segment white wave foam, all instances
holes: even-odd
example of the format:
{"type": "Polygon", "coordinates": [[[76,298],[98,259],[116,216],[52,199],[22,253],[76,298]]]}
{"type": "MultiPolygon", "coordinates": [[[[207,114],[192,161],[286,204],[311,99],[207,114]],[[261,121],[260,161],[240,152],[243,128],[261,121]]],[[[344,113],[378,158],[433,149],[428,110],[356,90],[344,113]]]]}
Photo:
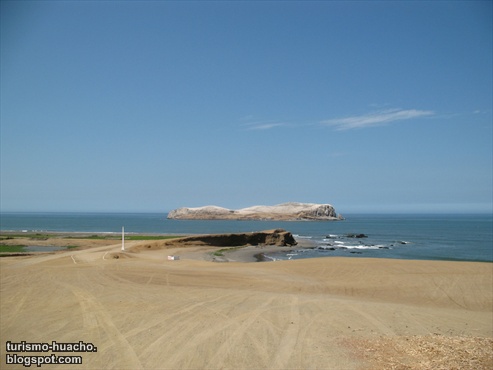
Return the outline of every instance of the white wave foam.
{"type": "Polygon", "coordinates": [[[354,249],[365,250],[365,249],[369,250],[382,249],[390,249],[388,246],[384,245],[344,245],[340,244],[338,245],[321,245],[317,246],[317,249],[322,250],[335,250],[354,249]]]}
{"type": "Polygon", "coordinates": [[[349,246],[344,246],[345,248],[350,249],[379,249],[385,246],[382,245],[376,245],[372,246],[362,245],[357,245],[351,246],[347,245],[349,246]]]}

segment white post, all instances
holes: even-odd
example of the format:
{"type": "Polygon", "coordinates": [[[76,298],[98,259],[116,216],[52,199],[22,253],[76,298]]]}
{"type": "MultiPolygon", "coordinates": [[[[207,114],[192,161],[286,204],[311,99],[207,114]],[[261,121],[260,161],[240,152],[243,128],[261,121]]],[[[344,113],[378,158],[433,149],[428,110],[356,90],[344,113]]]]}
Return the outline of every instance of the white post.
{"type": "Polygon", "coordinates": [[[124,243],[124,239],[125,241],[124,236],[124,227],[122,227],[122,245],[121,250],[123,251],[125,250],[124,243]]]}

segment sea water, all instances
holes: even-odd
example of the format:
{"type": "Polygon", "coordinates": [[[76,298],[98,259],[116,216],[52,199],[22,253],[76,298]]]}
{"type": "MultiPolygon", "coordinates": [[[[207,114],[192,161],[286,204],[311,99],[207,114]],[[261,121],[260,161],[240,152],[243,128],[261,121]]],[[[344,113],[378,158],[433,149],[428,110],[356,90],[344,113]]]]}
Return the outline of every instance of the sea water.
{"type": "Polygon", "coordinates": [[[280,228],[290,231],[301,244],[310,246],[309,248],[293,247],[289,253],[275,253],[265,256],[271,260],[338,256],[413,259],[478,261],[493,262],[493,218],[491,214],[464,215],[417,215],[345,215],[346,219],[342,221],[276,221],[168,220],[165,213],[0,213],[0,231],[114,233],[119,233],[124,225],[126,233],[137,233],[187,235],[193,234],[246,232],[280,228]],[[359,234],[364,237],[352,237],[359,234]]]}

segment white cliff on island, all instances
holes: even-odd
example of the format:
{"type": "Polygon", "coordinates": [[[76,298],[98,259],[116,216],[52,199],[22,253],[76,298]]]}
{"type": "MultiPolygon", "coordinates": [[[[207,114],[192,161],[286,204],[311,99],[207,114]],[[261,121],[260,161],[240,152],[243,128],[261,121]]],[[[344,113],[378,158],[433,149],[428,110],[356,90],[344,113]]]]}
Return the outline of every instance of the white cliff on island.
{"type": "Polygon", "coordinates": [[[168,214],[168,219],[201,220],[325,220],[329,221],[340,220],[344,218],[337,214],[333,206],[329,204],[301,203],[290,202],[272,206],[265,206],[261,205],[235,210],[225,208],[216,206],[209,206],[189,208],[186,207],[173,210],[168,214]]]}

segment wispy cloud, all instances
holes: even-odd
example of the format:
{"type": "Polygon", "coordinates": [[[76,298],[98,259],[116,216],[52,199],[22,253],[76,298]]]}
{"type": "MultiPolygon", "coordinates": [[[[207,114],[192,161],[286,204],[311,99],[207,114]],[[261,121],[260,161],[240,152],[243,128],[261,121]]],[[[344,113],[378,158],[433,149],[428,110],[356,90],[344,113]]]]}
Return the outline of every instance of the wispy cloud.
{"type": "Polygon", "coordinates": [[[333,126],[338,130],[345,130],[369,127],[382,125],[401,120],[406,120],[421,117],[434,115],[434,111],[429,111],[412,109],[408,110],[400,109],[389,109],[368,113],[363,115],[353,116],[342,118],[330,119],[319,122],[324,125],[333,126]]]}
{"type": "Polygon", "coordinates": [[[252,122],[248,122],[242,125],[246,130],[267,130],[280,127],[287,126],[288,124],[283,122],[273,121],[256,121],[252,122]]]}
{"type": "Polygon", "coordinates": [[[267,130],[278,127],[284,126],[287,124],[281,123],[265,123],[263,124],[252,125],[247,129],[252,130],[267,130]]]}

